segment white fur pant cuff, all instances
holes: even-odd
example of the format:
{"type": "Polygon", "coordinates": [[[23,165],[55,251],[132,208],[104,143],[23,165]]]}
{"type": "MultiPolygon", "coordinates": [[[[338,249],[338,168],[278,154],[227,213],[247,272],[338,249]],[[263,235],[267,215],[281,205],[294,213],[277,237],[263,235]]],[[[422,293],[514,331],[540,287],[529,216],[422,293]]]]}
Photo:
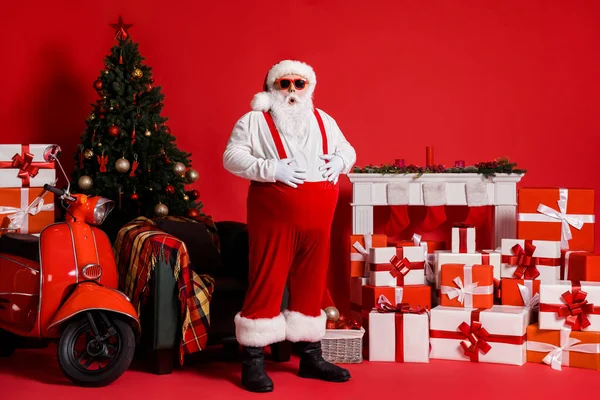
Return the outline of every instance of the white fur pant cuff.
{"type": "Polygon", "coordinates": [[[286,321],[281,313],[273,318],[265,318],[251,319],[243,317],[238,313],[234,319],[236,330],[236,338],[239,344],[248,347],[262,347],[285,340],[286,336],[286,321]]]}
{"type": "Polygon", "coordinates": [[[326,324],[326,314],[322,309],[320,315],[315,317],[305,315],[295,311],[285,310],[284,314],[286,322],[286,340],[293,342],[317,342],[321,341],[325,334],[326,324]]]}

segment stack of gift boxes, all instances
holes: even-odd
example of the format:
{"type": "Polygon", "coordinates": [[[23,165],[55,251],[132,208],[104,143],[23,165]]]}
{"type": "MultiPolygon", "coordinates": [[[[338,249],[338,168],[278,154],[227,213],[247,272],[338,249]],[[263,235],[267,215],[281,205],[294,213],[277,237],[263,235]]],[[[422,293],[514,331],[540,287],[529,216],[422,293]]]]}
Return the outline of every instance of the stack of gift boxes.
{"type": "Polygon", "coordinates": [[[28,145],[14,144],[2,144],[0,148],[0,235],[9,232],[15,232],[27,234],[38,234],[47,226],[55,221],[54,202],[54,195],[49,192],[44,193],[43,184],[52,184],[56,181],[54,163],[48,163],[44,161],[43,154],[48,144],[32,144],[28,145]]]}
{"type": "Polygon", "coordinates": [[[567,366],[600,370],[600,255],[594,254],[594,194],[591,190],[544,189],[520,189],[518,200],[517,238],[503,238],[500,249],[476,251],[476,233],[473,227],[459,225],[452,228],[450,250],[444,250],[444,243],[423,241],[415,234],[412,241],[392,242],[384,235],[353,235],[351,239],[351,257],[352,273],[351,304],[355,319],[359,314],[366,329],[365,343],[365,357],[372,361],[413,362],[428,362],[429,358],[522,365],[526,362],[545,363],[556,369],[567,366]]]}

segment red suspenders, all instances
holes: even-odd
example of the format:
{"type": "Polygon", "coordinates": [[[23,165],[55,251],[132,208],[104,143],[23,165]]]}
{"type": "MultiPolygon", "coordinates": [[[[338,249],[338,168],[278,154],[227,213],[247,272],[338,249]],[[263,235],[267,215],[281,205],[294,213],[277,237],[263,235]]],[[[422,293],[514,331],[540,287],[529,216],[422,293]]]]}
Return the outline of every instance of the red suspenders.
{"type": "MultiPolygon", "coordinates": [[[[281,135],[277,129],[272,116],[269,112],[262,112],[265,118],[276,146],[279,158],[283,159],[287,158],[287,155],[281,139],[281,135]]],[[[325,130],[324,126],[323,121],[319,112],[315,108],[314,113],[317,120],[321,134],[322,138],[323,154],[328,154],[328,144],[325,130]]]]}

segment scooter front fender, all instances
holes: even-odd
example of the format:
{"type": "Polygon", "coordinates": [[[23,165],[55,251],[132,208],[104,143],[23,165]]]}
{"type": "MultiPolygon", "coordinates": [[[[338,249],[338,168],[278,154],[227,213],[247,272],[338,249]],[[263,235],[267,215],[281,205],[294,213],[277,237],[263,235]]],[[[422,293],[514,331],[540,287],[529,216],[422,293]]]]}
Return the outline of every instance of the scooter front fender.
{"type": "Polygon", "coordinates": [[[131,323],[135,331],[139,336],[140,330],[140,324],[137,312],[127,297],[122,293],[114,289],[107,288],[93,282],[84,282],[77,285],[73,292],[60,308],[47,329],[47,337],[58,337],[61,325],[75,316],[84,312],[95,310],[104,311],[111,313],[119,314],[131,323]]]}

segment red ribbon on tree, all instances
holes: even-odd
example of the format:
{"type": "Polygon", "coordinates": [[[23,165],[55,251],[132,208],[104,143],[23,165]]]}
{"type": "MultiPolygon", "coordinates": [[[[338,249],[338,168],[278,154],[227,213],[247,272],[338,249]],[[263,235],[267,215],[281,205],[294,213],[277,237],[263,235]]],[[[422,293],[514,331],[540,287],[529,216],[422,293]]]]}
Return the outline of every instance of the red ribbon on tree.
{"type": "Polygon", "coordinates": [[[130,177],[134,177],[135,176],[135,172],[139,165],[139,163],[136,159],[132,164],[130,173],[129,174],[130,177]]]}
{"type": "Polygon", "coordinates": [[[400,303],[393,306],[384,295],[380,295],[376,307],[377,312],[384,313],[395,313],[395,333],[396,341],[395,362],[404,362],[404,345],[403,341],[404,333],[404,314],[423,314],[427,312],[426,308],[419,307],[410,307],[408,303],[400,303]]]}
{"type": "Polygon", "coordinates": [[[544,304],[540,304],[540,312],[556,312],[559,317],[566,318],[565,324],[570,326],[572,330],[579,331],[590,326],[591,324],[587,315],[600,313],[600,310],[587,300],[587,292],[581,290],[581,285],[579,281],[572,281],[572,291],[567,291],[561,296],[565,303],[561,305],[544,304]]]}
{"type": "Polygon", "coordinates": [[[108,155],[104,156],[106,155],[99,156],[101,155],[97,155],[97,160],[100,166],[99,171],[100,172],[107,172],[107,168],[106,165],[108,161],[108,155]]]}
{"type": "Polygon", "coordinates": [[[29,152],[29,145],[22,145],[22,154],[16,153],[12,158],[12,162],[0,162],[0,168],[19,168],[17,175],[22,181],[22,187],[30,187],[30,178],[37,176],[39,169],[50,169],[54,168],[54,163],[38,162],[33,162],[34,155],[29,152]]]}

